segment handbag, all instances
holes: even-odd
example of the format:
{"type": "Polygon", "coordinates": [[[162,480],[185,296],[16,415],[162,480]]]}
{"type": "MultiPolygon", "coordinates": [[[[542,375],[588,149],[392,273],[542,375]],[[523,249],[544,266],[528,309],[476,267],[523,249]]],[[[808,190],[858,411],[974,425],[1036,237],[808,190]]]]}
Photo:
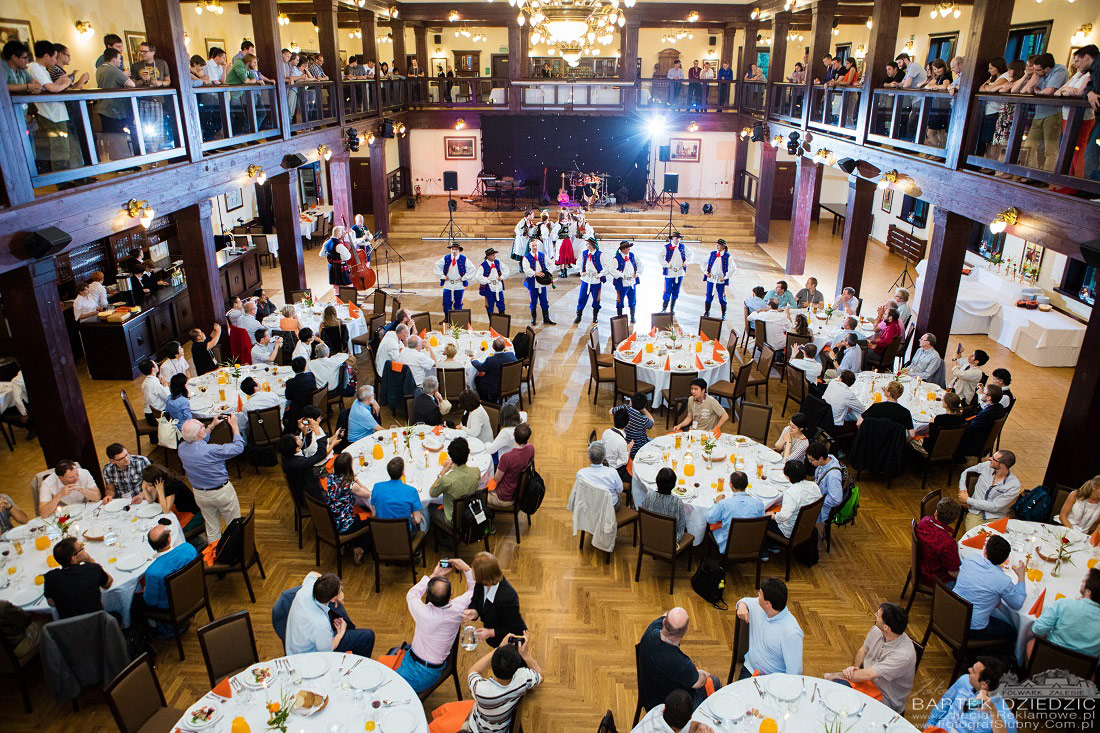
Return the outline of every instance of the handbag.
{"type": "Polygon", "coordinates": [[[159,445],[165,448],[174,450],[177,448],[180,436],[179,431],[175,423],[166,413],[162,413],[161,417],[157,420],[157,434],[159,445]]]}
{"type": "Polygon", "coordinates": [[[720,562],[711,557],[705,557],[700,563],[695,573],[691,579],[691,585],[693,589],[699,596],[719,610],[728,610],[728,606],[723,599],[725,583],[725,569],[720,562]]]}

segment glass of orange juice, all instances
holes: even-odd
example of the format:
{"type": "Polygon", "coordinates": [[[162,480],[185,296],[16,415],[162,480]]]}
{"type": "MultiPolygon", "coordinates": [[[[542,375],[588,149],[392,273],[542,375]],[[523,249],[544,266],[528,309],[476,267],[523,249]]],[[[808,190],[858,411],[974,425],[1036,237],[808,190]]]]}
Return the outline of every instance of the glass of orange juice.
{"type": "Polygon", "coordinates": [[[680,434],[678,433],[675,437],[675,449],[677,450],[681,450],[681,445],[682,439],[680,434]]]}
{"type": "Polygon", "coordinates": [[[720,494],[724,488],[724,481],[725,481],[724,477],[719,477],[717,480],[717,489],[720,494]]]}
{"type": "Polygon", "coordinates": [[[46,536],[43,535],[36,538],[35,541],[35,548],[38,550],[43,550],[47,549],[50,545],[50,539],[46,536]]]}
{"type": "Polygon", "coordinates": [[[439,344],[437,337],[433,335],[429,339],[429,343],[433,348],[438,346],[439,344]]]}
{"type": "Polygon", "coordinates": [[[225,389],[223,388],[219,390],[219,398],[221,401],[225,401],[226,399],[225,393],[225,389]]]}
{"type": "Polygon", "coordinates": [[[763,477],[763,465],[761,464],[757,464],[756,471],[756,472],[758,479],[762,479],[763,477]]]}
{"type": "Polygon", "coordinates": [[[446,450],[441,450],[439,457],[439,466],[444,466],[448,459],[448,455],[446,450]]]}
{"type": "Polygon", "coordinates": [[[646,353],[651,353],[654,351],[654,347],[652,343],[648,343],[645,345],[645,349],[646,353]]]}
{"type": "Polygon", "coordinates": [[[694,464],[690,462],[686,462],[684,466],[684,474],[689,477],[693,476],[695,472],[694,464]]]}
{"type": "Polygon", "coordinates": [[[697,353],[702,351],[702,342],[698,340],[695,344],[695,350],[697,353]]]}

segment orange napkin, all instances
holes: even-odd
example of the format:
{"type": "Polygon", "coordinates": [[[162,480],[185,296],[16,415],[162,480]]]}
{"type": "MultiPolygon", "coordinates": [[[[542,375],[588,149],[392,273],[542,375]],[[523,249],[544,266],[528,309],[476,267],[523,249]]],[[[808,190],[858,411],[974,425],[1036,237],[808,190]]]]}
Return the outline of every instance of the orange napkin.
{"type": "Polygon", "coordinates": [[[1095,547],[1100,546],[1100,527],[1090,536],[1090,542],[1091,546],[1095,547]]]}
{"type": "Polygon", "coordinates": [[[711,531],[715,531],[721,528],[722,526],[722,522],[718,522],[716,523],[712,523],[708,525],[708,527],[711,531]]]}
{"type": "Polygon", "coordinates": [[[1037,600],[1028,613],[1032,616],[1037,618],[1041,615],[1045,598],[1046,590],[1044,589],[1037,600]]]}
{"type": "Polygon", "coordinates": [[[1005,533],[1007,529],[1009,519],[1006,517],[986,524],[985,526],[998,532],[1005,533]]]}
{"type": "Polygon", "coordinates": [[[628,345],[633,343],[636,339],[636,333],[632,333],[622,342],[628,345]]]}
{"type": "Polygon", "coordinates": [[[442,431],[443,430],[442,425],[438,425],[434,427],[433,427],[432,431],[435,436],[441,435],[442,431]]]}
{"type": "Polygon", "coordinates": [[[983,533],[962,541],[961,544],[967,547],[978,549],[984,549],[988,535],[983,533]]]}
{"type": "Polygon", "coordinates": [[[362,315],[361,310],[357,306],[353,304],[349,304],[349,314],[351,318],[355,319],[359,319],[362,315]]]}
{"type": "Polygon", "coordinates": [[[226,677],[220,682],[212,690],[214,694],[224,698],[233,698],[233,693],[230,683],[230,678],[226,677]]]}
{"type": "Polygon", "coordinates": [[[643,352],[641,349],[636,355],[633,360],[632,360],[634,364],[641,364],[643,357],[643,352]]]}
{"type": "Polygon", "coordinates": [[[497,483],[494,477],[489,479],[487,486],[488,491],[495,491],[497,487],[497,483]]]}
{"type": "Polygon", "coordinates": [[[722,432],[720,427],[716,427],[713,432],[716,438],[721,436],[722,432]]]}
{"type": "Polygon", "coordinates": [[[338,297],[336,297],[335,302],[339,305],[344,305],[343,301],[338,297]]]}
{"type": "Polygon", "coordinates": [[[392,361],[391,366],[394,371],[399,373],[403,370],[405,366],[403,362],[392,361]]]}
{"type": "Polygon", "coordinates": [[[699,336],[699,340],[704,343],[709,342],[711,339],[704,333],[700,331],[699,336]]]}
{"type": "Polygon", "coordinates": [[[702,362],[698,356],[696,356],[695,361],[697,368],[697,369],[702,370],[704,367],[702,362]]]}
{"type": "Polygon", "coordinates": [[[472,324],[468,324],[467,327],[467,332],[471,332],[473,331],[472,326],[472,324]]]}
{"type": "Polygon", "coordinates": [[[364,521],[368,520],[372,515],[369,509],[358,505],[353,507],[353,511],[356,516],[360,519],[364,521]]]}
{"type": "Polygon", "coordinates": [[[201,552],[205,565],[210,566],[214,563],[216,555],[215,556],[217,545],[216,541],[207,545],[201,552]]]}
{"type": "Polygon", "coordinates": [[[243,403],[242,399],[238,393],[238,402],[237,411],[242,413],[243,409],[243,403]]]}
{"type": "Polygon", "coordinates": [[[427,330],[426,328],[420,332],[419,337],[423,339],[426,336],[427,330]]]}
{"type": "Polygon", "coordinates": [[[489,332],[491,336],[495,339],[495,338],[499,338],[501,336],[491,327],[490,326],[489,332]]]}
{"type": "Polygon", "coordinates": [[[714,348],[715,352],[725,352],[726,350],[724,346],[718,341],[715,341],[714,348]]]}
{"type": "Polygon", "coordinates": [[[649,331],[649,336],[652,337],[656,335],[657,329],[656,327],[652,327],[650,333],[649,331]]]}
{"type": "Polygon", "coordinates": [[[883,698],[882,692],[874,685],[873,681],[868,680],[866,681],[851,681],[850,686],[854,689],[876,700],[881,701],[883,698]]]}
{"type": "Polygon", "coordinates": [[[666,357],[666,362],[665,367],[664,367],[666,371],[670,371],[671,370],[671,366],[670,357],[666,357]]]}

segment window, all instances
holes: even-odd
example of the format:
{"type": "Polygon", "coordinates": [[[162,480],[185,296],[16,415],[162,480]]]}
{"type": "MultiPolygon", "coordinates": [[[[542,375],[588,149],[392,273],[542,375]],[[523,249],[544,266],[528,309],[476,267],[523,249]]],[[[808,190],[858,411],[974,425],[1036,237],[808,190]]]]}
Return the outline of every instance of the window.
{"type": "Polygon", "coordinates": [[[904,195],[902,208],[899,218],[908,223],[918,228],[925,228],[929,208],[927,202],[908,195],[904,195]]]}
{"type": "Polygon", "coordinates": [[[758,47],[756,54],[756,63],[766,77],[769,73],[770,57],[770,50],[762,49],[758,47]]]}
{"type": "Polygon", "coordinates": [[[1005,59],[1010,62],[1016,60],[1024,60],[1031,55],[1043,53],[1046,49],[1049,38],[1052,22],[1048,21],[1043,23],[1017,26],[1011,26],[1005,53],[1005,59]]]}
{"type": "Polygon", "coordinates": [[[1098,272],[1096,267],[1088,264],[1074,257],[1070,257],[1067,262],[1061,286],[1055,289],[1067,296],[1091,306],[1095,306],[1098,272]]]}
{"type": "Polygon", "coordinates": [[[940,59],[947,62],[954,56],[957,45],[958,37],[958,32],[932,35],[929,38],[929,48],[926,63],[936,59],[940,59]]]}

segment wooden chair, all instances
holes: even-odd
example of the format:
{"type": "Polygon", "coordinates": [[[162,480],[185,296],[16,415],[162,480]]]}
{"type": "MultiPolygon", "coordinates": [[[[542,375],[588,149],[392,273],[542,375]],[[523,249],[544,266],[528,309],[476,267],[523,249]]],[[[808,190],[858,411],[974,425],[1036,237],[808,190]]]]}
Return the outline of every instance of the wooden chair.
{"type": "Polygon", "coordinates": [[[763,353],[763,348],[768,345],[766,341],[766,328],[762,327],[754,330],[754,344],[752,354],[752,358],[755,359],[759,357],[759,355],[763,353]]]}
{"type": "Polygon", "coordinates": [[[413,419],[414,411],[414,407],[415,397],[410,395],[405,396],[406,416],[406,420],[411,424],[413,419]]]}
{"type": "Polygon", "coordinates": [[[670,588],[669,593],[673,595],[677,559],[687,552],[688,570],[691,571],[691,558],[690,551],[695,538],[691,533],[685,532],[678,542],[676,538],[676,519],[641,508],[638,510],[641,540],[639,545],[635,576],[635,582],[639,582],[643,555],[646,555],[669,562],[671,567],[670,588]]]}
{"type": "Polygon", "coordinates": [[[643,698],[648,698],[652,697],[648,689],[649,680],[641,673],[641,645],[639,641],[635,646],[636,677],[638,689],[638,698],[633,720],[632,727],[636,727],[644,709],[642,702],[643,698]]]}
{"type": "Polygon", "coordinates": [[[256,246],[258,257],[258,262],[262,265],[265,257],[272,269],[276,266],[275,257],[271,251],[267,234],[258,234],[253,236],[253,241],[256,246]]]}
{"type": "Polygon", "coordinates": [[[958,677],[966,659],[976,649],[987,648],[1004,643],[997,640],[970,640],[970,629],[973,610],[972,604],[949,589],[941,581],[937,581],[933,589],[932,598],[931,619],[920,644],[926,648],[930,638],[934,633],[948,648],[956,659],[951,679],[958,677]]]}
{"type": "Polygon", "coordinates": [[[501,385],[499,398],[502,405],[513,395],[518,397],[518,404],[521,411],[523,410],[522,380],[523,372],[523,363],[519,361],[508,363],[503,365],[501,369],[501,385]]]}
{"type": "MultiPolygon", "coordinates": [[[[780,365],[784,366],[788,364],[791,357],[791,354],[796,346],[808,344],[812,342],[812,336],[801,336],[791,333],[785,333],[785,345],[783,350],[777,361],[780,365]]],[[[780,370],[780,381],[784,381],[785,371],[780,370]]]]}
{"type": "Polygon", "coordinates": [[[660,312],[651,314],[651,326],[659,330],[663,330],[671,328],[673,323],[673,313],[669,312],[660,312]]]}
{"type": "Polygon", "coordinates": [[[731,665],[726,685],[731,684],[735,678],[735,671],[738,665],[744,665],[744,660],[749,648],[749,624],[745,623],[735,614],[735,625],[733,639],[731,665]]]}
{"type": "Polygon", "coordinates": [[[355,540],[369,533],[370,528],[369,524],[349,533],[341,534],[331,513],[326,505],[310,495],[304,496],[315,530],[315,564],[320,566],[320,547],[322,543],[333,547],[336,553],[337,575],[342,575],[342,561],[344,545],[350,545],[355,540]]]}
{"type": "MultiPolygon", "coordinates": [[[[158,433],[157,427],[148,425],[143,419],[140,423],[124,388],[120,392],[121,399],[135,433],[137,448],[137,454],[142,454],[141,441],[142,436],[148,437],[151,443],[158,433]]],[[[164,448],[165,453],[167,458],[167,448],[164,448]]]]}
{"type": "Polygon", "coordinates": [[[288,493],[291,499],[291,503],[294,513],[294,526],[298,536],[298,547],[300,551],[303,547],[303,538],[304,522],[311,517],[308,509],[302,496],[291,489],[290,484],[284,471],[284,483],[286,483],[288,493]]]}
{"type": "Polygon", "coordinates": [[[793,400],[800,408],[806,397],[808,384],[805,373],[802,369],[792,366],[788,363],[784,369],[788,377],[787,382],[787,389],[783,407],[781,412],[781,416],[785,416],[785,411],[789,401],[793,400]]]}
{"type": "Polygon", "coordinates": [[[312,291],[308,290],[291,290],[290,292],[291,302],[296,304],[312,297],[312,291]]]}
{"type": "Polygon", "coordinates": [[[926,486],[927,480],[934,464],[948,464],[946,479],[949,483],[954,473],[954,468],[957,451],[965,430],[965,425],[940,429],[930,452],[922,445],[913,442],[909,443],[917,457],[925,464],[922,479],[922,491],[926,486]]]}
{"type": "Polygon", "coordinates": [[[499,416],[501,409],[501,405],[483,400],[481,403],[482,407],[485,409],[490,421],[490,425],[493,431],[494,437],[499,434],[499,416]]]}
{"type": "Polygon", "coordinates": [[[699,324],[699,332],[705,335],[712,340],[720,340],[720,336],[723,323],[723,319],[709,316],[701,316],[699,324]]]}
{"type": "Polygon", "coordinates": [[[489,324],[491,328],[503,337],[507,339],[511,339],[511,315],[504,313],[493,313],[489,315],[489,324]]]}
{"type": "Polygon", "coordinates": [[[749,321],[750,310],[747,304],[743,306],[744,312],[742,346],[742,350],[748,350],[749,339],[752,338],[756,344],[755,321],[749,321]]]}
{"type": "MultiPolygon", "coordinates": [[[[433,531],[433,546],[438,552],[439,538],[441,534],[450,540],[455,551],[457,554],[461,540],[464,535],[464,516],[466,507],[472,499],[479,499],[483,506],[487,507],[487,491],[482,488],[470,494],[454,500],[451,521],[446,521],[442,511],[432,512],[431,527],[433,531]]],[[[489,552],[489,540],[487,534],[481,542],[483,542],[485,551],[489,552]]]]}
{"type": "Polygon", "coordinates": [[[121,733],[136,733],[173,730],[177,720],[185,714],[186,710],[169,707],[154,668],[152,655],[144,652],[122,670],[103,690],[110,710],[121,733]]]}
{"type": "Polygon", "coordinates": [[[911,582],[912,584],[912,592],[908,599],[906,610],[909,611],[918,593],[933,595],[933,588],[921,582],[920,561],[920,542],[917,532],[917,520],[911,520],[911,564],[900,597],[905,600],[911,582]]]}
{"type": "MultiPolygon", "coordinates": [[[[21,690],[25,709],[28,714],[33,712],[28,683],[29,676],[27,671],[33,664],[38,657],[39,649],[37,645],[32,649],[22,654],[17,654],[14,645],[9,642],[6,635],[0,634],[0,673],[13,676],[17,679],[21,690]]],[[[37,515],[37,500],[34,505],[34,514],[37,515]]]]}
{"type": "Polygon", "coordinates": [[[1026,664],[1026,676],[1030,678],[1038,673],[1049,670],[1063,670],[1084,680],[1091,680],[1097,671],[1098,658],[1055,644],[1040,636],[1036,636],[1034,640],[1035,644],[1026,664]]]}
{"type": "MultiPolygon", "coordinates": [[[[233,238],[235,247],[241,249],[248,249],[251,245],[250,237],[246,233],[238,235],[234,234],[233,238]]],[[[245,230],[247,233],[247,228],[245,230]]]]}
{"type": "Polygon", "coordinates": [[[596,354],[596,359],[598,366],[611,369],[614,364],[614,355],[610,353],[607,354],[601,353],[601,348],[597,323],[589,327],[587,334],[588,345],[596,354]]]}
{"type": "Polygon", "coordinates": [[[895,338],[893,342],[888,345],[880,357],[873,349],[864,350],[864,361],[865,369],[872,368],[876,371],[891,370],[895,358],[901,346],[901,338],[895,338]]]}
{"type": "Polygon", "coordinates": [[[386,309],[388,294],[380,288],[376,288],[373,292],[372,299],[372,304],[371,315],[386,315],[386,309]]]}
{"type": "Polygon", "coordinates": [[[898,369],[904,364],[915,334],[915,324],[910,324],[906,330],[904,338],[900,346],[895,355],[895,359],[889,362],[889,366],[894,369],[898,369]]]}
{"type": "Polygon", "coordinates": [[[461,367],[448,367],[450,368],[437,367],[437,379],[440,391],[444,398],[456,403],[458,398],[467,388],[465,377],[465,370],[461,367]]]}
{"type": "MultiPolygon", "coordinates": [[[[616,522],[616,531],[620,530],[625,527],[631,526],[633,531],[632,546],[637,546],[638,542],[638,530],[639,516],[637,511],[629,505],[629,498],[630,494],[629,489],[624,491],[624,498],[620,506],[615,510],[616,522]]],[[[583,530],[579,530],[579,550],[583,551],[586,532],[583,530]]],[[[605,565],[609,565],[611,554],[606,552],[605,557],[605,565]]]]}
{"type": "Polygon", "coordinates": [[[456,326],[461,328],[465,328],[471,325],[472,322],[471,309],[456,309],[450,311],[447,315],[449,321],[452,326],[456,326]]]}
{"type": "Polygon", "coordinates": [[[755,563],[756,570],[755,587],[759,587],[768,526],[771,516],[766,514],[760,517],[729,519],[730,524],[726,550],[722,559],[724,568],[728,571],[733,564],[746,562],[755,563]]]}
{"type": "Polygon", "coordinates": [[[418,334],[425,331],[432,331],[432,325],[431,314],[428,312],[419,312],[412,315],[413,327],[414,332],[418,334]]]}
{"type": "Polygon", "coordinates": [[[619,315],[610,318],[611,338],[611,350],[612,352],[630,335],[629,320],[626,315],[619,315]]]}
{"type": "Polygon", "coordinates": [[[528,339],[529,345],[527,357],[521,360],[522,370],[521,381],[527,386],[529,399],[533,400],[536,393],[533,371],[538,342],[538,336],[534,329],[529,326],[525,328],[528,339]]]}
{"type": "Polygon", "coordinates": [[[732,359],[730,359],[730,381],[722,380],[716,382],[708,388],[708,393],[720,402],[724,398],[729,404],[731,423],[736,417],[736,406],[738,401],[744,401],[751,372],[754,366],[751,362],[739,365],[734,379],[732,359]]]}
{"type": "Polygon", "coordinates": [[[205,567],[206,574],[212,574],[223,578],[227,572],[241,572],[252,603],[256,602],[248,571],[252,565],[257,565],[261,578],[266,580],[266,574],[256,546],[255,535],[255,504],[243,519],[242,531],[243,537],[240,559],[233,563],[226,563],[215,560],[214,563],[205,567]]]}
{"type": "Polygon", "coordinates": [[[1064,485],[1056,484],[1051,513],[1048,519],[1048,523],[1057,523],[1057,519],[1070,495],[1075,489],[1064,485]]]}
{"type": "Polygon", "coordinates": [[[165,582],[168,599],[168,610],[146,609],[140,614],[145,618],[164,622],[172,626],[181,662],[185,659],[182,641],[182,634],[189,620],[205,607],[210,621],[214,620],[207,589],[202,556],[198,555],[183,567],[167,576],[165,582]]]}
{"type": "Polygon", "coordinates": [[[328,434],[332,432],[327,413],[328,393],[328,389],[327,384],[322,384],[316,390],[312,392],[310,397],[312,405],[318,409],[326,422],[326,428],[328,428],[328,434]]]}
{"type": "Polygon", "coordinates": [[[742,401],[741,412],[737,433],[750,438],[766,446],[768,445],[768,434],[770,430],[770,421],[773,408],[769,405],[765,405],[742,401]]]}
{"type": "Polygon", "coordinates": [[[400,300],[396,298],[391,299],[390,316],[389,321],[395,321],[398,313],[402,308],[400,300]]]}
{"type": "MultiPolygon", "coordinates": [[[[519,515],[522,511],[519,507],[524,503],[524,499],[534,471],[534,464],[533,460],[519,476],[511,507],[503,507],[487,504],[490,513],[494,515],[498,513],[509,514],[513,516],[515,536],[517,546],[521,541],[520,532],[519,515]]],[[[531,527],[531,515],[527,514],[527,526],[531,527]]]]}
{"type": "MultiPolygon", "coordinates": [[[[380,568],[383,563],[405,565],[409,567],[413,583],[416,583],[416,555],[421,552],[426,532],[417,532],[415,537],[409,527],[409,520],[404,518],[392,519],[380,519],[373,517],[367,520],[368,528],[373,540],[371,549],[375,567],[375,592],[380,593],[380,568]]],[[[426,558],[421,554],[422,565],[426,568],[426,558]]]]}
{"type": "Polygon", "coordinates": [[[764,344],[755,367],[750,373],[748,382],[746,386],[754,388],[756,396],[758,396],[758,389],[761,385],[765,387],[765,402],[770,402],[769,391],[770,375],[776,352],[771,346],[764,344]]]}
{"type": "Polygon", "coordinates": [[[768,538],[782,546],[786,551],[785,581],[789,582],[793,553],[794,549],[808,541],[813,541],[813,534],[818,516],[825,499],[824,495],[814,502],[799,509],[790,538],[785,537],[781,532],[768,531],[768,538]]]}
{"type": "Polygon", "coordinates": [[[618,404],[620,397],[631,397],[638,392],[646,393],[651,399],[655,390],[655,386],[637,379],[637,369],[634,363],[627,361],[616,360],[614,365],[615,389],[613,406],[618,404]]]}
{"type": "Polygon", "coordinates": [[[992,454],[994,450],[994,446],[999,439],[1000,435],[1007,420],[1007,414],[996,421],[990,431],[983,446],[981,455],[979,456],[979,460],[992,454]]]}
{"type": "MultiPolygon", "coordinates": [[[[282,434],[281,411],[280,407],[273,407],[257,410],[247,411],[247,416],[249,432],[249,442],[256,448],[269,448],[274,450],[282,434]]],[[[254,463],[255,473],[259,473],[259,465],[254,463]]]]}
{"type": "Polygon", "coordinates": [[[358,291],[355,287],[339,286],[336,290],[337,298],[346,304],[353,305],[358,305],[358,291]]]}
{"type": "Polygon", "coordinates": [[[919,513],[918,519],[922,519],[925,517],[934,515],[939,501],[944,497],[940,489],[936,489],[929,492],[923,496],[920,502],[919,513]]]}
{"type": "Polygon", "coordinates": [[[460,634],[456,634],[455,638],[441,674],[433,684],[424,690],[418,693],[419,700],[423,701],[429,698],[434,691],[446,681],[449,677],[453,677],[457,696],[460,702],[462,699],[462,689],[458,673],[457,663],[458,651],[458,643],[460,634]]]}
{"type": "Polygon", "coordinates": [[[249,613],[245,611],[237,611],[201,627],[196,631],[206,666],[211,688],[215,687],[220,681],[243,670],[260,661],[256,645],[254,632],[249,613]]]}
{"type": "Polygon", "coordinates": [[[669,387],[661,389],[666,415],[666,430],[669,426],[670,420],[675,414],[679,418],[681,401],[685,403],[691,396],[690,388],[693,381],[698,378],[698,372],[675,372],[670,375],[669,387]]]}

